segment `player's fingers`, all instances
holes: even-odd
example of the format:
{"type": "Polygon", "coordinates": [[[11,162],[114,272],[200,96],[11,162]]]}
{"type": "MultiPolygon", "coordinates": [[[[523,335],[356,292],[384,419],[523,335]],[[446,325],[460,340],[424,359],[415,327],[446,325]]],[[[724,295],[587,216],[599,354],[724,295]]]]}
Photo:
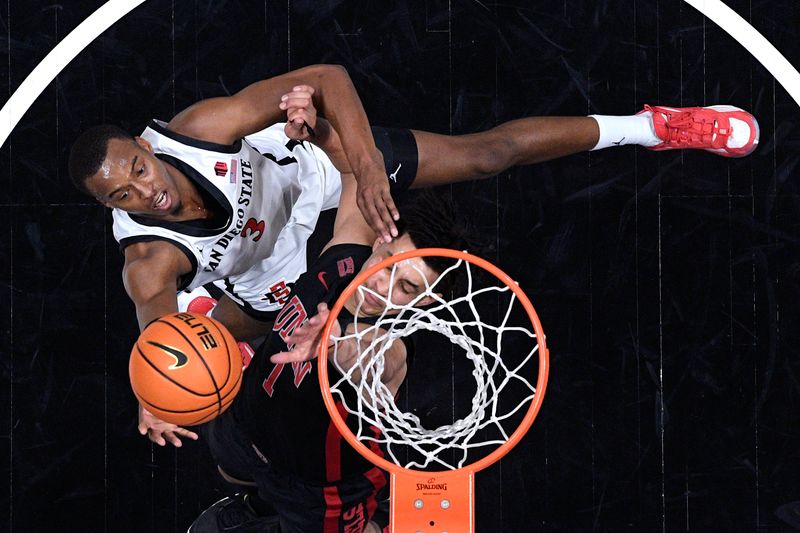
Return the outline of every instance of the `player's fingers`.
{"type": "Polygon", "coordinates": [[[313,92],[306,90],[298,89],[286,94],[286,100],[297,99],[302,99],[306,100],[311,101],[313,92]]]}
{"type": "Polygon", "coordinates": [[[182,446],[182,442],[175,433],[171,432],[164,433],[169,443],[176,447],[180,447],[182,446]]]}
{"type": "Polygon", "coordinates": [[[310,95],[306,93],[293,93],[284,96],[286,97],[282,101],[282,105],[284,105],[285,109],[298,108],[308,108],[313,105],[313,101],[310,95]]]}
{"type": "Polygon", "coordinates": [[[299,132],[302,131],[302,127],[305,122],[304,118],[300,115],[296,115],[288,118],[288,124],[290,128],[299,132]]]}
{"type": "Polygon", "coordinates": [[[312,103],[311,98],[293,98],[285,97],[285,99],[279,103],[278,107],[282,110],[288,110],[294,108],[308,108],[312,103]]]}
{"type": "Polygon", "coordinates": [[[397,235],[397,232],[392,214],[388,207],[385,196],[376,196],[374,203],[375,210],[384,228],[385,228],[383,236],[386,243],[391,242],[392,237],[397,235]]]}
{"type": "Polygon", "coordinates": [[[325,323],[329,314],[329,311],[326,304],[322,303],[323,304],[318,304],[317,310],[317,314],[313,317],[315,320],[315,324],[319,324],[321,325],[325,323]]]}
{"type": "Polygon", "coordinates": [[[193,440],[198,440],[198,434],[192,431],[185,428],[179,427],[177,428],[176,429],[176,433],[183,437],[192,439],[193,440]]]}
{"type": "Polygon", "coordinates": [[[319,303],[317,309],[318,311],[315,317],[319,325],[320,332],[324,326],[328,319],[330,312],[326,304],[324,303],[319,303]]]}
{"type": "Polygon", "coordinates": [[[304,84],[303,84],[293,87],[293,91],[296,92],[306,92],[312,95],[314,94],[315,90],[312,86],[304,84]]]}
{"type": "Polygon", "coordinates": [[[297,360],[300,360],[295,353],[291,352],[280,352],[270,356],[270,361],[274,364],[284,364],[293,362],[297,360]]]}
{"type": "Polygon", "coordinates": [[[361,196],[360,196],[358,204],[367,222],[378,235],[386,242],[391,242],[391,238],[388,229],[378,211],[375,204],[375,198],[370,190],[365,190],[361,196]]]}
{"type": "Polygon", "coordinates": [[[148,432],[148,436],[151,441],[152,442],[160,446],[165,446],[166,442],[162,436],[161,432],[154,431],[153,429],[148,432]]]}
{"type": "Polygon", "coordinates": [[[396,237],[398,234],[396,226],[394,222],[400,219],[399,212],[389,191],[384,196],[385,205],[389,215],[391,217],[387,224],[389,225],[390,231],[393,237],[396,237]]]}
{"type": "Polygon", "coordinates": [[[288,138],[296,140],[304,140],[307,138],[307,134],[303,130],[302,124],[297,124],[290,121],[285,124],[284,129],[284,133],[288,138]]]}
{"type": "Polygon", "coordinates": [[[144,422],[140,422],[138,425],[138,430],[141,435],[146,435],[148,432],[148,426],[144,422]]]}
{"type": "Polygon", "coordinates": [[[304,113],[298,113],[289,118],[289,120],[292,125],[292,127],[305,134],[304,128],[310,121],[310,117],[313,121],[313,118],[308,116],[308,114],[304,113]]]}

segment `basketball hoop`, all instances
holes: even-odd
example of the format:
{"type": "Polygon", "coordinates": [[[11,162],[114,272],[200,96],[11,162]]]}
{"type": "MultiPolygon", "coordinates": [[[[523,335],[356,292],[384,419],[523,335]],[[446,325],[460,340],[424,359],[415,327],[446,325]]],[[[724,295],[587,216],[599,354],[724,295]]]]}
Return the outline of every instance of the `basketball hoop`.
{"type": "MultiPolygon", "coordinates": [[[[391,530],[400,533],[429,531],[474,532],[474,474],[502,458],[519,442],[535,419],[543,401],[550,363],[543,330],[534,308],[520,287],[498,267],[469,253],[437,248],[412,250],[386,258],[357,275],[334,304],[323,332],[319,355],[342,375],[330,384],[327,364],[318,364],[320,383],[326,407],[339,432],[364,458],[390,473],[391,530]],[[447,337],[455,349],[462,350],[471,365],[476,387],[471,414],[433,430],[422,427],[418,417],[397,407],[394,396],[381,380],[385,353],[394,341],[418,331],[430,331],[447,337]],[[381,269],[391,268],[389,287],[393,285],[397,265],[412,258],[445,257],[453,261],[433,283],[425,281],[425,291],[406,305],[394,305],[391,294],[382,297],[362,284],[381,269]],[[358,290],[371,295],[371,300],[380,299],[386,307],[381,315],[368,321],[355,315],[355,333],[342,332],[341,337],[331,337],[331,330],[345,302],[358,290]],[[446,277],[459,275],[466,279],[466,295],[446,299],[436,291],[446,277]],[[336,357],[344,343],[357,346],[357,357],[343,365],[336,357]],[[496,323],[490,323],[478,309],[488,299],[497,307],[496,323]],[[476,283],[481,272],[493,275],[490,286],[476,283]],[[499,356],[512,338],[514,347],[526,346],[499,356]],[[433,303],[424,307],[414,307],[425,297],[433,303]],[[382,457],[380,445],[392,461],[382,457]],[[522,316],[523,326],[516,324],[522,316]]],[[[424,272],[411,261],[412,266],[425,279],[424,272]]]]}

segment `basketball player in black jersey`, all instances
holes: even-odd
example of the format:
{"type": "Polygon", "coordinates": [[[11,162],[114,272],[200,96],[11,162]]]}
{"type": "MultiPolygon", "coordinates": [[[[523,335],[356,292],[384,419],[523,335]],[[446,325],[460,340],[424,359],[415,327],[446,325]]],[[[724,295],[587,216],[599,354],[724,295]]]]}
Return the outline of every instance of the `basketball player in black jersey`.
{"type": "MultiPolygon", "coordinates": [[[[328,415],[320,393],[315,359],[305,360],[313,351],[316,335],[327,314],[327,309],[359,271],[390,255],[418,247],[439,246],[460,249],[469,248],[468,228],[453,216],[451,205],[424,196],[398,220],[399,236],[390,243],[380,241],[362,219],[362,226],[353,225],[353,218],[362,218],[358,210],[337,220],[337,234],[319,258],[294,286],[289,301],[276,319],[275,328],[268,341],[260,348],[245,372],[242,388],[230,409],[208,427],[207,440],[220,467],[229,481],[246,480],[256,482],[258,500],[268,502],[280,516],[280,532],[343,531],[377,531],[365,529],[374,516],[380,502],[387,494],[387,475],[356,452],[341,436],[328,415]],[[323,312],[295,337],[294,330],[319,311],[323,312]],[[272,362],[272,354],[275,360],[299,359],[288,363],[272,362]],[[296,341],[301,344],[294,352],[288,350],[296,341]]],[[[393,281],[393,304],[407,303],[438,276],[443,265],[429,265],[417,257],[415,265],[399,269],[393,281]]],[[[405,343],[397,342],[387,353],[383,381],[395,394],[405,378],[407,349],[405,343]]],[[[389,275],[382,270],[366,282],[380,295],[389,295],[389,275]]],[[[362,303],[360,321],[367,322],[370,315],[379,315],[383,305],[377,299],[362,303]]],[[[344,329],[353,327],[351,322],[356,303],[354,296],[345,306],[339,324],[344,329]]],[[[385,527],[385,516],[376,523],[385,527]]]]}
{"type": "MultiPolygon", "coordinates": [[[[273,332],[246,369],[242,388],[230,409],[205,428],[207,439],[222,472],[230,482],[245,480],[257,484],[246,499],[253,508],[268,502],[278,514],[281,532],[345,531],[350,532],[379,531],[388,525],[385,514],[375,518],[380,499],[387,494],[387,475],[362,457],[343,439],[331,421],[322,400],[313,353],[316,336],[330,306],[357,273],[388,256],[419,247],[473,248],[471,230],[456,214],[453,205],[432,195],[422,195],[397,222],[399,235],[387,244],[367,224],[356,204],[356,182],[349,173],[344,173],[342,196],[332,238],[320,256],[296,282],[287,303],[277,316],[273,332]]],[[[367,279],[366,285],[380,295],[391,295],[394,304],[408,304],[449,265],[441,260],[416,258],[399,266],[392,280],[384,270],[367,279]]],[[[223,500],[205,512],[189,531],[193,533],[221,530],[220,524],[230,527],[229,516],[243,517],[241,498],[223,500]]],[[[398,341],[387,353],[383,381],[395,394],[406,376],[406,344],[398,341]]],[[[320,137],[316,141],[333,152],[339,142],[324,121],[316,121],[310,100],[295,115],[305,122],[309,120],[320,137]]],[[[363,322],[382,313],[383,303],[368,295],[360,305],[359,320],[363,322]]],[[[354,295],[346,304],[339,321],[341,329],[353,328],[352,319],[358,303],[354,295]]],[[[274,519],[252,518],[247,530],[254,530],[260,524],[265,532],[274,519]]],[[[412,154],[416,149],[410,136],[403,152],[412,154]]],[[[401,161],[414,175],[414,157],[401,161]]]]}

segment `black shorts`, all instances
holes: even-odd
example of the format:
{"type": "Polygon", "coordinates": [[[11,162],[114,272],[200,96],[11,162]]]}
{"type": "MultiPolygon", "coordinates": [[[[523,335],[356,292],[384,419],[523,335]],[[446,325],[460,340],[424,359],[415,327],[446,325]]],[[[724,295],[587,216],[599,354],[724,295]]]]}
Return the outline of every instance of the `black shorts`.
{"type": "Polygon", "coordinates": [[[386,173],[390,183],[390,189],[393,195],[406,191],[415,180],[418,167],[418,149],[415,138],[410,130],[393,128],[373,127],[372,132],[377,147],[383,155],[386,173]]]}
{"type": "Polygon", "coordinates": [[[275,468],[263,454],[255,448],[239,426],[231,412],[226,412],[200,428],[216,462],[227,474],[244,481],[254,481],[257,485],[259,498],[271,504],[276,510],[280,518],[281,533],[305,533],[313,531],[361,533],[370,520],[375,519],[382,529],[387,526],[388,516],[375,517],[380,502],[388,497],[388,475],[376,467],[336,483],[320,484],[311,483],[275,468]]]}

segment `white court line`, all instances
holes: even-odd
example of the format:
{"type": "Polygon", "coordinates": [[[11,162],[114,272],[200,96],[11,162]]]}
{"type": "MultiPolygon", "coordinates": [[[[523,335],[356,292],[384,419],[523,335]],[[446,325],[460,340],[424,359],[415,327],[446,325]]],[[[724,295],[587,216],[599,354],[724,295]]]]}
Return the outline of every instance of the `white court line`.
{"type": "Polygon", "coordinates": [[[109,27],[146,0],[109,0],[86,19],[64,38],[54,48],[27,77],[6,103],[0,111],[0,147],[4,144],[11,132],[39,95],[72,60],[97,37],[109,27]]]}
{"type": "MultiPolygon", "coordinates": [[[[65,37],[37,66],[14,93],[0,111],[0,147],[4,144],[11,132],[39,95],[72,60],[101,33],[136,7],[146,0],[109,0],[65,37]]],[[[800,105],[800,74],[780,53],[773,45],[748,23],[720,0],[684,0],[717,24],[734,38],[762,64],[800,105]]]]}
{"type": "Polygon", "coordinates": [[[784,88],[800,106],[800,74],[778,50],[761,34],[739,15],[720,0],[683,0],[694,7],[714,22],[733,37],[763,65],[784,88]]]}

